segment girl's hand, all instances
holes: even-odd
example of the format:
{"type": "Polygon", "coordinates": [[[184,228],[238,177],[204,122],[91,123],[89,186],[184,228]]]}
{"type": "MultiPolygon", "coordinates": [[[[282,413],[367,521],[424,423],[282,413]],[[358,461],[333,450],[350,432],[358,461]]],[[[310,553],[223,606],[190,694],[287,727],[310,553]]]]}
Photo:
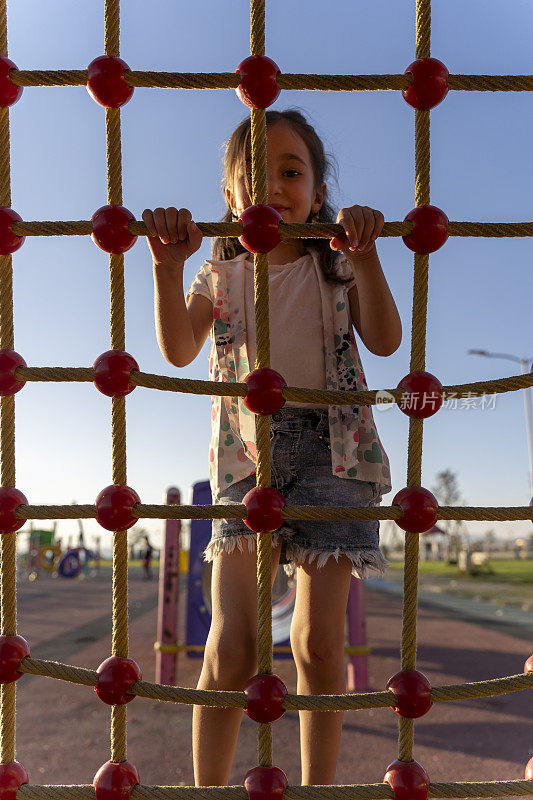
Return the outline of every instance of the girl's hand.
{"type": "Polygon", "coordinates": [[[200,230],[192,220],[191,212],[184,208],[178,210],[172,206],[166,209],[158,208],[152,212],[149,208],[143,211],[142,218],[148,229],[147,243],[152,254],[154,265],[163,265],[170,266],[178,264],[182,265],[186,259],[200,248],[203,236],[200,230]]]}
{"type": "Polygon", "coordinates": [[[352,251],[363,254],[369,252],[374,246],[375,240],[381,233],[384,223],[384,217],[382,212],[366,207],[355,205],[349,208],[340,209],[337,219],[337,224],[341,224],[345,228],[346,234],[345,238],[334,237],[330,242],[330,247],[334,250],[341,250],[347,255],[352,251]]]}

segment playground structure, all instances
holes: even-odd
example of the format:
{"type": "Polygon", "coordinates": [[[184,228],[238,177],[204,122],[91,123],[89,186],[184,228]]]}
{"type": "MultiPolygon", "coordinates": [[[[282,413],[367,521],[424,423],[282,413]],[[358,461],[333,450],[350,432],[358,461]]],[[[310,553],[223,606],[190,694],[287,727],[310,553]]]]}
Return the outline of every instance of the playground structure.
{"type": "MultiPolygon", "coordinates": [[[[211,521],[203,519],[191,520],[189,551],[182,550],[180,535],[180,520],[166,520],[159,577],[157,640],[154,645],[156,653],[156,682],[173,686],[177,679],[178,657],[181,651],[191,658],[202,658],[211,621],[211,563],[204,563],[202,554],[211,537],[211,521]],[[185,641],[180,642],[179,615],[180,594],[185,594],[186,609],[185,641]],[[179,572],[187,572],[187,593],[180,593],[179,572]]],[[[364,583],[352,576],[347,609],[348,642],[345,646],[345,653],[349,656],[347,667],[347,691],[364,691],[368,689],[368,655],[370,651],[366,636],[365,598],[364,583]]],[[[275,658],[292,658],[289,636],[296,595],[296,575],[290,582],[282,568],[278,568],[277,576],[272,589],[272,650],[275,658]]],[[[194,505],[208,505],[212,502],[209,481],[193,484],[190,501],[194,505]]],[[[173,487],[167,491],[166,503],[180,504],[180,491],[173,487]]]]}
{"type": "Polygon", "coordinates": [[[82,521],[78,520],[80,533],[77,547],[71,547],[70,538],[64,551],[61,547],[61,540],[55,539],[56,523],[51,530],[39,530],[30,528],[28,542],[28,549],[25,559],[24,575],[32,582],[45,574],[67,578],[88,577],[92,574],[98,574],[100,559],[99,546],[93,552],[84,546],[84,534],[82,521]],[[90,565],[92,561],[93,567],[91,572],[90,565]]]}
{"type": "MultiPolygon", "coordinates": [[[[416,669],[417,569],[419,536],[439,519],[508,520],[533,518],[532,507],[504,508],[438,507],[433,495],[420,486],[423,419],[435,413],[449,392],[459,397],[515,390],[533,385],[532,375],[446,387],[424,370],[429,254],[442,246],[448,236],[533,236],[533,223],[483,223],[449,222],[443,212],[430,205],[429,112],[449,91],[533,91],[533,76],[484,76],[450,75],[443,64],[430,57],[430,0],[417,0],[416,60],[403,75],[292,75],[280,73],[265,56],[265,2],[251,1],[251,54],[234,73],[206,74],[135,72],[119,59],[119,2],[115,0],[105,2],[105,55],[94,60],[87,70],[22,71],[7,59],[7,17],[5,0],[0,1],[0,328],[1,458],[0,521],[2,558],[0,668],[2,686],[0,721],[0,785],[6,797],[71,799],[96,796],[102,800],[131,797],[148,798],[245,797],[245,789],[252,797],[392,798],[525,796],[533,792],[533,763],[526,764],[526,780],[431,783],[424,767],[413,760],[414,722],[434,703],[520,691],[533,687],[533,656],[527,660],[523,674],[467,684],[432,686],[416,669]],[[137,386],[161,390],[246,398],[253,411],[254,397],[264,392],[275,400],[268,411],[287,400],[343,405],[376,403],[376,392],[314,391],[261,381],[269,368],[267,247],[255,255],[257,350],[256,372],[248,383],[215,383],[142,374],[132,356],[125,352],[124,311],[124,253],[146,229],[122,205],[120,133],[120,106],[129,100],[136,86],[195,88],[233,88],[251,109],[253,206],[267,204],[265,110],[282,90],[399,90],[415,110],[415,207],[402,222],[386,223],[382,236],[400,236],[415,254],[411,372],[388,394],[410,418],[407,482],[388,508],[344,508],[272,507],[261,502],[270,486],[269,414],[257,412],[257,482],[256,505],[212,506],[145,505],[126,481],[125,396],[137,386]],[[258,522],[258,674],[243,692],[195,690],[147,683],[128,654],[127,573],[127,530],[140,518],[176,519],[229,517],[264,520],[263,513],[279,526],[281,519],[395,519],[406,532],[401,668],[382,692],[313,696],[270,692],[281,687],[272,672],[270,569],[270,532],[258,522]],[[16,532],[27,519],[96,518],[105,529],[113,532],[113,654],[95,671],[31,657],[29,646],[16,632],[16,532]],[[9,168],[9,106],[18,100],[23,86],[84,85],[105,109],[108,165],[108,205],[98,210],[88,222],[23,222],[11,208],[9,168]],[[110,256],[111,298],[111,350],[99,357],[92,368],[30,368],[14,350],[11,253],[21,246],[25,235],[84,235],[90,235],[110,256]],[[94,381],[98,389],[112,398],[112,481],[90,505],[33,506],[15,485],[14,395],[29,381],[68,381],[94,381]],[[169,702],[243,708],[258,724],[258,764],[243,777],[246,787],[142,787],[135,767],[126,760],[126,705],[135,695],[169,702]],[[93,786],[25,786],[30,781],[22,765],[15,762],[15,682],[25,672],[95,687],[99,698],[111,706],[111,758],[96,774],[93,786]],[[376,765],[376,783],[367,785],[287,787],[283,772],[272,765],[272,722],[288,709],[352,710],[390,706],[399,716],[399,759],[388,766],[376,765]]],[[[249,243],[262,227],[252,209],[246,223],[199,223],[206,236],[245,236],[249,243]]],[[[342,237],[341,225],[291,225],[271,223],[268,236],[342,237]]]]}

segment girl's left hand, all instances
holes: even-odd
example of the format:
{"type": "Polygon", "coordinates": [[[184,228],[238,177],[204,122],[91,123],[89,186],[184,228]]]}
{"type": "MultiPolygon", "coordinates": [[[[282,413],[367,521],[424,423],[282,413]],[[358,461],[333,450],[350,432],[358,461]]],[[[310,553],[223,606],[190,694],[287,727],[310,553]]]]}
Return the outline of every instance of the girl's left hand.
{"type": "Polygon", "coordinates": [[[379,211],[357,205],[347,208],[340,209],[336,222],[344,227],[346,232],[346,238],[335,237],[329,242],[332,250],[341,250],[348,255],[351,251],[363,254],[369,252],[374,246],[375,241],[380,234],[384,224],[384,215],[379,211]]]}

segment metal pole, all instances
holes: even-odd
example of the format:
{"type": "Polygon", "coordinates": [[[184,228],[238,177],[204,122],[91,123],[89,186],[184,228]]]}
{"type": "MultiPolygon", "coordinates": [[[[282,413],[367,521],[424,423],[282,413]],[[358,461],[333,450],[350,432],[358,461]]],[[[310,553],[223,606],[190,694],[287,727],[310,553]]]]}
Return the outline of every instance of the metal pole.
{"type": "MultiPolygon", "coordinates": [[[[532,410],[530,388],[524,388],[524,396],[526,420],[526,429],[528,442],[529,460],[530,497],[533,499],[533,433],[532,410]]],[[[522,373],[527,374],[530,370],[529,362],[525,359],[521,359],[522,373]]]]}

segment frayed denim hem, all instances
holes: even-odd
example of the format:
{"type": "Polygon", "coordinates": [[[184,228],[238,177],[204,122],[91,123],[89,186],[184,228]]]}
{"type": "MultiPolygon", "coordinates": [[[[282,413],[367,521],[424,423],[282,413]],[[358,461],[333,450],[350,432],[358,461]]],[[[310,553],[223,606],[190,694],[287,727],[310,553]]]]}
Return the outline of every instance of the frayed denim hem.
{"type": "MultiPolygon", "coordinates": [[[[212,540],[205,549],[203,555],[205,562],[211,562],[219,553],[224,552],[231,554],[237,549],[242,553],[247,544],[248,552],[254,552],[256,548],[256,533],[254,533],[219,537],[212,540]]],[[[277,546],[280,534],[274,532],[271,536],[271,542],[273,548],[277,546]]]]}
{"type": "MultiPolygon", "coordinates": [[[[285,573],[290,577],[294,575],[297,567],[306,563],[311,563],[316,559],[317,568],[323,567],[332,555],[338,561],[340,556],[345,555],[352,561],[352,576],[363,580],[376,572],[382,578],[389,564],[379,549],[363,549],[351,551],[342,550],[338,547],[334,550],[328,551],[314,550],[288,543],[286,555],[289,563],[283,565],[285,573]]],[[[250,553],[256,550],[256,533],[249,533],[215,538],[208,545],[203,554],[204,560],[210,563],[220,552],[233,553],[236,549],[242,553],[246,547],[250,553]]],[[[275,532],[271,536],[272,548],[277,546],[280,534],[275,532]]]]}
{"type": "Polygon", "coordinates": [[[352,561],[352,576],[363,580],[371,574],[377,572],[381,578],[389,565],[379,549],[368,549],[348,551],[337,548],[331,551],[324,551],[308,549],[295,545],[288,544],[287,549],[287,558],[290,562],[283,567],[289,577],[293,576],[297,567],[306,563],[311,563],[317,558],[317,568],[323,567],[332,555],[338,561],[340,556],[345,555],[352,561]]]}

